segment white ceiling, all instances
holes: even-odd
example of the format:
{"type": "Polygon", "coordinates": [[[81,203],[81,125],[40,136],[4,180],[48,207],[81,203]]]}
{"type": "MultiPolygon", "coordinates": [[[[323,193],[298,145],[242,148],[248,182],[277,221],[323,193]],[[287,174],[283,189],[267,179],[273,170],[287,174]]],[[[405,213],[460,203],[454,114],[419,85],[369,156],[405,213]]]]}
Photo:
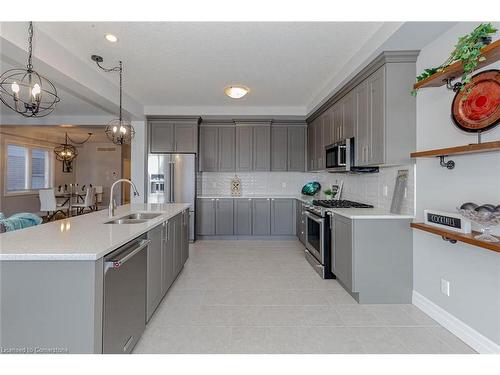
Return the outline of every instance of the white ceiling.
{"type": "MultiPolygon", "coordinates": [[[[251,106],[271,106],[306,107],[312,99],[322,88],[327,80],[336,74],[373,34],[382,26],[383,22],[332,22],[242,23],[118,22],[45,22],[35,23],[35,27],[42,31],[84,62],[90,65],[94,64],[90,59],[91,54],[103,55],[105,66],[115,65],[120,58],[124,63],[124,90],[146,106],[251,106]],[[250,87],[251,93],[242,100],[234,100],[224,96],[223,89],[228,84],[243,84],[250,87]],[[119,39],[118,43],[112,44],[103,39],[106,32],[114,33],[119,39]]],[[[117,76],[102,73],[103,78],[117,82],[117,76]]]]}

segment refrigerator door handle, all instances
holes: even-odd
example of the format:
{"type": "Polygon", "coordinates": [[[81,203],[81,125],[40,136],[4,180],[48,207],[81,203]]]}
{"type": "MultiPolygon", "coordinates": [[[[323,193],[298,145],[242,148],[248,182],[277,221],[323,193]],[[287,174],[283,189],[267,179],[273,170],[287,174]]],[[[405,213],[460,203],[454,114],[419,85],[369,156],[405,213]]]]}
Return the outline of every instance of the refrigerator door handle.
{"type": "Polygon", "coordinates": [[[169,180],[170,187],[169,192],[169,203],[174,203],[174,191],[175,183],[174,185],[175,167],[175,163],[171,161],[170,163],[169,161],[169,175],[170,173],[169,180]]]}

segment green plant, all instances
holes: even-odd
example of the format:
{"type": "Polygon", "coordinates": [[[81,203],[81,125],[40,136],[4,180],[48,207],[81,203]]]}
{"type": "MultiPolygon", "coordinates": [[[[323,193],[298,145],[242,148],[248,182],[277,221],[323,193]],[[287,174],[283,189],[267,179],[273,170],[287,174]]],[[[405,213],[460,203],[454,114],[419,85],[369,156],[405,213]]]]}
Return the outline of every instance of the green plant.
{"type": "MultiPolygon", "coordinates": [[[[416,77],[417,82],[419,82],[438,72],[443,70],[456,61],[461,61],[463,66],[464,71],[459,82],[459,86],[461,91],[465,89],[465,85],[470,82],[471,75],[481,61],[485,61],[485,57],[481,55],[481,50],[487,43],[485,42],[489,37],[497,32],[491,23],[486,23],[478,25],[471,33],[459,38],[457,44],[447,60],[438,67],[425,69],[421,74],[416,77]]],[[[417,90],[413,90],[411,94],[416,95],[417,90]]],[[[464,99],[467,97],[464,94],[464,99]]]]}
{"type": "Polygon", "coordinates": [[[333,194],[332,188],[331,190],[330,188],[325,190],[322,192],[326,195],[333,196],[334,192],[333,194]]]}

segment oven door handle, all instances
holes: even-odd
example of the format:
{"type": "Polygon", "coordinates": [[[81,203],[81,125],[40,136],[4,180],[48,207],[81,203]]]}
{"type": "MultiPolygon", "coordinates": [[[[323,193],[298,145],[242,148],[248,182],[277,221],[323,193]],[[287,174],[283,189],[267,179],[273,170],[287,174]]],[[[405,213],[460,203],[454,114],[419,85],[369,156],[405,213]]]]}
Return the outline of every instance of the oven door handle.
{"type": "Polygon", "coordinates": [[[324,219],[316,216],[306,211],[305,214],[306,216],[312,220],[321,224],[325,223],[324,222],[324,219]]]}

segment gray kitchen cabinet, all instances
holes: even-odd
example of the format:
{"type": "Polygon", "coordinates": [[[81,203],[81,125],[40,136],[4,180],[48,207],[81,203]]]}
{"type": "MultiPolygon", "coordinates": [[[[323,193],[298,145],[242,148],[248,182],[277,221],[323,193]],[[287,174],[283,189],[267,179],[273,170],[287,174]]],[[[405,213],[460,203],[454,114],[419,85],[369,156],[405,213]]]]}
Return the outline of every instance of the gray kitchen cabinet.
{"type": "Polygon", "coordinates": [[[163,232],[162,263],[162,294],[164,295],[168,290],[173,283],[175,279],[174,268],[174,248],[175,244],[174,237],[173,224],[173,220],[171,219],[163,224],[163,232]]]}
{"type": "MultiPolygon", "coordinates": [[[[409,155],[416,147],[416,107],[415,98],[407,95],[408,88],[414,83],[415,69],[415,64],[418,53],[414,51],[396,51],[382,53],[364,69],[341,88],[337,92],[324,106],[311,116],[308,125],[308,154],[308,170],[321,170],[325,161],[320,159],[324,150],[319,151],[319,147],[328,143],[322,142],[317,129],[325,122],[324,117],[329,111],[333,111],[333,135],[329,135],[335,142],[354,137],[355,157],[355,165],[360,166],[402,165],[411,163],[409,155]],[[315,141],[311,140],[310,136],[314,136],[315,141]],[[315,153],[310,150],[315,147],[315,153]]],[[[323,137],[328,139],[328,131],[323,128],[323,137]]]]}
{"type": "Polygon", "coordinates": [[[234,231],[233,204],[233,199],[229,198],[217,198],[215,204],[216,202],[215,227],[215,235],[234,235],[234,231]]]}
{"type": "Polygon", "coordinates": [[[409,227],[410,219],[351,219],[335,214],[333,218],[332,249],[331,269],[345,289],[360,303],[411,303],[413,286],[412,281],[412,233],[409,227]]]}
{"type": "Polygon", "coordinates": [[[271,171],[288,171],[288,165],[287,161],[289,156],[288,153],[288,128],[285,126],[273,126],[271,129],[271,171]]]}
{"type": "Polygon", "coordinates": [[[307,170],[310,171],[314,171],[315,169],[315,157],[316,153],[315,146],[316,136],[316,132],[315,121],[312,121],[312,122],[308,124],[307,133],[307,143],[308,141],[307,154],[308,159],[307,162],[307,170]]]}
{"type": "Polygon", "coordinates": [[[218,148],[219,144],[218,137],[218,128],[214,126],[204,126],[200,128],[200,139],[199,162],[199,171],[213,172],[218,171],[219,161],[219,153],[218,148]]]}
{"type": "MultiPolygon", "coordinates": [[[[323,113],[322,119],[323,125],[323,137],[322,141],[323,147],[323,154],[324,152],[324,147],[333,143],[333,125],[334,127],[333,119],[333,115],[331,110],[328,110],[323,113]]],[[[324,155],[321,156],[324,157],[324,155]]]]}
{"type": "Polygon", "coordinates": [[[295,235],[295,199],[271,198],[271,235],[295,235]]]}
{"type": "Polygon", "coordinates": [[[342,105],[339,101],[338,103],[334,104],[333,109],[334,107],[333,114],[333,128],[334,136],[333,138],[334,142],[338,142],[343,140],[345,139],[343,135],[344,131],[344,124],[343,109],[342,105]]]}
{"type": "Polygon", "coordinates": [[[315,121],[315,170],[320,170],[324,169],[324,142],[323,133],[324,125],[323,121],[325,116],[319,116],[315,121]]]}
{"type": "Polygon", "coordinates": [[[287,170],[290,171],[297,171],[301,172],[305,171],[306,165],[306,128],[302,126],[289,126],[287,129],[287,135],[288,139],[287,144],[288,151],[287,152],[287,163],[288,161],[287,170]]]}
{"type": "Polygon", "coordinates": [[[175,141],[175,152],[182,153],[198,153],[198,123],[176,123],[174,131],[175,141]]]}
{"type": "Polygon", "coordinates": [[[238,198],[240,199],[234,199],[234,235],[252,235],[252,199],[238,198]]]}
{"type": "Polygon", "coordinates": [[[197,198],[196,215],[196,231],[198,235],[207,236],[211,235],[215,235],[216,231],[215,225],[216,207],[216,203],[214,198],[210,199],[206,198],[197,198]]]}
{"type": "Polygon", "coordinates": [[[194,119],[164,119],[152,120],[149,122],[150,134],[149,140],[150,148],[150,152],[155,153],[177,152],[182,153],[198,153],[198,118],[194,119]]]}
{"type": "Polygon", "coordinates": [[[355,150],[355,158],[357,166],[365,166],[369,164],[368,157],[368,146],[370,138],[369,104],[369,90],[368,83],[365,81],[360,84],[356,89],[355,93],[356,101],[356,127],[355,150]]]}
{"type": "Polygon", "coordinates": [[[172,223],[172,232],[174,237],[173,266],[174,280],[178,275],[183,267],[182,248],[183,235],[182,228],[182,213],[177,215],[171,219],[172,223]]]}
{"type": "Polygon", "coordinates": [[[236,171],[251,171],[253,168],[253,126],[236,126],[236,171]]]}
{"type": "Polygon", "coordinates": [[[341,138],[344,139],[351,138],[355,136],[356,112],[355,99],[355,95],[354,91],[350,91],[346,96],[341,99],[341,104],[343,116],[343,124],[341,134],[341,138]]]}
{"type": "Polygon", "coordinates": [[[334,215],[334,237],[333,235],[334,242],[332,262],[332,271],[340,282],[341,281],[346,288],[350,291],[354,291],[353,284],[354,286],[353,275],[353,259],[352,236],[352,221],[349,219],[338,215],[334,215]]]}
{"type": "Polygon", "coordinates": [[[180,214],[181,216],[181,239],[180,243],[181,253],[181,262],[184,266],[189,257],[189,210],[185,210],[180,214]]]}
{"type": "Polygon", "coordinates": [[[175,124],[170,121],[150,121],[150,152],[154,153],[158,153],[175,152],[175,135],[174,137],[175,124]]]}
{"type": "Polygon", "coordinates": [[[304,210],[304,205],[302,201],[298,200],[296,200],[296,234],[299,240],[299,241],[305,245],[305,223],[306,225],[304,210]]]}
{"type": "Polygon", "coordinates": [[[270,229],[271,219],[271,202],[269,198],[256,198],[252,200],[252,234],[260,236],[269,236],[271,231],[270,229]]]}
{"type": "Polygon", "coordinates": [[[384,68],[381,68],[371,76],[368,78],[369,100],[370,128],[370,138],[368,144],[368,164],[373,165],[379,165],[384,163],[385,152],[384,125],[385,124],[384,117],[385,107],[384,68]]]}
{"type": "Polygon", "coordinates": [[[218,157],[218,171],[223,172],[230,172],[235,171],[235,127],[219,127],[218,132],[218,148],[219,152],[218,157]]]}
{"type": "Polygon", "coordinates": [[[159,225],[147,233],[147,238],[151,241],[147,249],[147,285],[146,308],[146,321],[148,321],[153,314],[160,302],[163,296],[162,273],[162,251],[163,225],[159,225]]]}
{"type": "Polygon", "coordinates": [[[253,134],[254,138],[253,143],[253,171],[269,171],[271,168],[271,139],[270,126],[266,126],[253,126],[253,134]]]}

